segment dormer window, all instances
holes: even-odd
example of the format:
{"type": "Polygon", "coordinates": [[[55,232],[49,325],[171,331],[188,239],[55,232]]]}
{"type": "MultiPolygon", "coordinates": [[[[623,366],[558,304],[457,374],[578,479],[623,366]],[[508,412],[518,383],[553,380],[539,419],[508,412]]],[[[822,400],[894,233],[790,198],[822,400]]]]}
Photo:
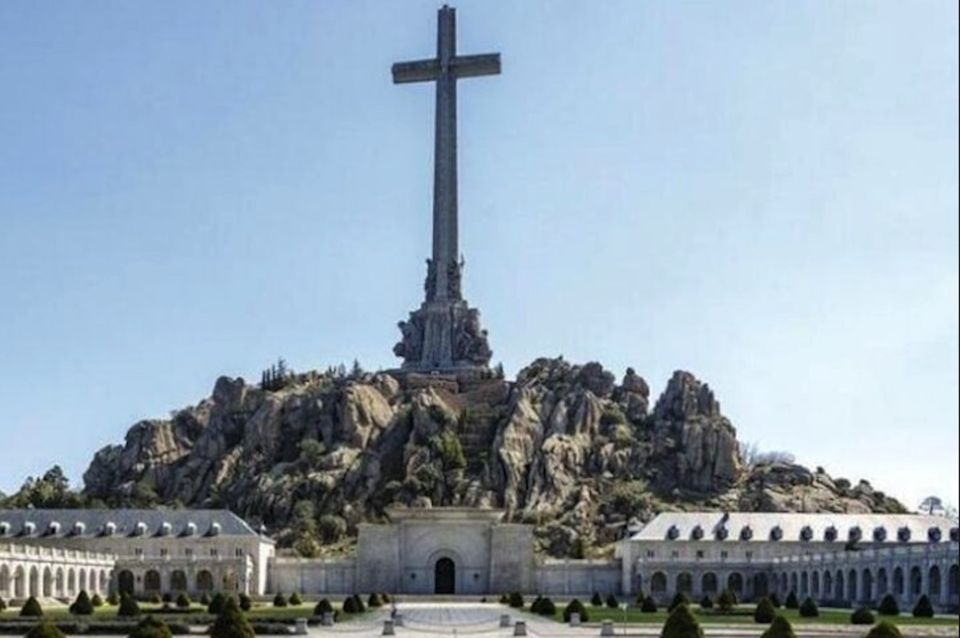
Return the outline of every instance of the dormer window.
{"type": "Polygon", "coordinates": [[[838,531],[836,527],[831,525],[825,529],[824,534],[824,539],[828,542],[835,542],[838,537],[838,531]]]}
{"type": "Polygon", "coordinates": [[[171,535],[172,531],[172,527],[171,523],[165,521],[161,523],[159,530],[159,536],[167,536],[171,535]]]}
{"type": "Polygon", "coordinates": [[[875,542],[885,542],[887,538],[887,529],[881,526],[877,526],[873,531],[873,538],[875,542]]]}
{"type": "Polygon", "coordinates": [[[859,542],[862,537],[862,529],[858,526],[854,526],[849,529],[848,534],[848,541],[854,543],[859,542]]]}
{"type": "Polygon", "coordinates": [[[36,527],[35,523],[31,522],[25,522],[23,526],[23,535],[33,535],[36,531],[36,527]]]}
{"type": "Polygon", "coordinates": [[[729,529],[725,526],[719,526],[715,531],[715,538],[720,541],[725,540],[729,534],[729,529]]]}
{"type": "Polygon", "coordinates": [[[116,531],[116,524],[113,522],[107,522],[104,526],[104,534],[107,536],[111,536],[115,535],[116,531]]]}
{"type": "Polygon", "coordinates": [[[942,530],[937,526],[933,526],[928,529],[928,540],[933,543],[937,543],[941,541],[942,537],[942,530]]]}
{"type": "Polygon", "coordinates": [[[51,521],[48,525],[47,531],[47,535],[55,535],[59,533],[60,529],[60,523],[56,521],[51,521]]]}
{"type": "Polygon", "coordinates": [[[4,536],[8,535],[10,529],[10,525],[8,522],[4,521],[0,523],[0,536],[4,536]]]}
{"type": "Polygon", "coordinates": [[[780,541],[783,536],[783,529],[778,525],[773,527],[770,531],[770,540],[775,541],[780,541]]]}
{"type": "Polygon", "coordinates": [[[210,527],[208,533],[209,536],[218,536],[221,531],[221,525],[217,522],[213,522],[210,527]]]}
{"type": "Polygon", "coordinates": [[[85,523],[77,521],[79,522],[75,522],[71,533],[75,536],[82,536],[85,532],[85,523]]]}
{"type": "Polygon", "coordinates": [[[184,536],[195,536],[197,528],[196,524],[192,522],[188,522],[184,529],[184,536]]]}
{"type": "Polygon", "coordinates": [[[911,531],[909,527],[903,526],[898,529],[897,536],[898,540],[903,543],[909,542],[911,538],[911,531]]]}
{"type": "Polygon", "coordinates": [[[146,534],[147,526],[143,521],[136,523],[133,532],[133,536],[143,536],[146,534]]]}
{"type": "Polygon", "coordinates": [[[960,542],[960,528],[956,527],[951,527],[949,535],[951,542],[960,542]]]}
{"type": "Polygon", "coordinates": [[[740,534],[740,539],[744,541],[750,541],[753,537],[753,529],[748,525],[742,528],[740,534]]]}
{"type": "Polygon", "coordinates": [[[807,542],[812,541],[814,534],[814,532],[811,526],[806,525],[801,528],[800,534],[800,540],[807,542]]]}
{"type": "Polygon", "coordinates": [[[671,525],[667,532],[667,538],[670,540],[675,540],[680,536],[680,531],[676,525],[671,525]]]}
{"type": "Polygon", "coordinates": [[[703,528],[699,525],[696,525],[691,532],[691,538],[694,540],[700,540],[703,538],[704,532],[703,528]]]}

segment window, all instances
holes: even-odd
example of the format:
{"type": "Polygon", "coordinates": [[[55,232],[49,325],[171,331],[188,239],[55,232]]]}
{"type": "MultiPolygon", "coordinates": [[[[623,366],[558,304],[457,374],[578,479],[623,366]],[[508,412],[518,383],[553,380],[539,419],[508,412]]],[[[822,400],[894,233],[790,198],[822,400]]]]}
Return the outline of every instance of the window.
{"type": "Polygon", "coordinates": [[[189,548],[185,548],[185,556],[188,557],[192,557],[193,555],[193,549],[188,547],[189,548]]]}
{"type": "Polygon", "coordinates": [[[696,558],[699,559],[703,559],[705,556],[705,552],[702,550],[697,550],[696,553],[696,558]]]}
{"type": "Polygon", "coordinates": [[[160,556],[163,557],[167,557],[168,555],[168,549],[166,548],[161,548],[160,551],[160,556]]]}
{"type": "Polygon", "coordinates": [[[749,560],[753,558],[753,551],[746,551],[745,554],[746,559],[749,560]]]}
{"type": "Polygon", "coordinates": [[[141,548],[134,548],[134,555],[137,557],[142,557],[143,555],[143,549],[141,548]]]}
{"type": "Polygon", "coordinates": [[[727,559],[728,557],[728,552],[726,551],[721,551],[720,554],[721,559],[727,559]]]}
{"type": "Polygon", "coordinates": [[[215,558],[217,557],[219,553],[217,548],[210,548],[210,556],[215,558]]]}
{"type": "Polygon", "coordinates": [[[655,551],[653,550],[648,550],[650,549],[646,550],[646,557],[649,558],[654,558],[655,556],[655,551]]]}
{"type": "Polygon", "coordinates": [[[235,548],[235,556],[238,557],[243,557],[244,555],[244,551],[242,547],[239,547],[235,548]]]}
{"type": "Polygon", "coordinates": [[[675,550],[673,550],[671,554],[671,557],[675,559],[679,558],[679,551],[675,550]]]}

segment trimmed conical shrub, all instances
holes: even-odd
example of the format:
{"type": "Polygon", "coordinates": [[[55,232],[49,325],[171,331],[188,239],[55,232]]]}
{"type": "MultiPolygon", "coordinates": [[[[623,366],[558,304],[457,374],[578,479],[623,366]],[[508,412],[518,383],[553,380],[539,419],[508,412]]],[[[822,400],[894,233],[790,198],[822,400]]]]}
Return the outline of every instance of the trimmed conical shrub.
{"type": "Polygon", "coordinates": [[[131,595],[125,594],[121,594],[118,608],[117,615],[121,617],[134,617],[139,615],[140,613],[139,605],[136,599],[131,595]]]}
{"type": "Polygon", "coordinates": [[[609,594],[605,601],[608,608],[615,609],[619,607],[619,602],[617,598],[614,594],[609,594]]]}
{"type": "Polygon", "coordinates": [[[591,598],[591,605],[595,607],[599,607],[603,606],[603,600],[599,592],[594,592],[591,598]]]}
{"type": "Polygon", "coordinates": [[[729,589],[724,589],[718,598],[717,605],[720,610],[724,612],[730,612],[736,607],[737,603],[736,597],[729,589]]]}
{"type": "Polygon", "coordinates": [[[372,608],[383,607],[383,601],[381,597],[378,593],[371,593],[368,598],[367,605],[372,608]]]}
{"type": "Polygon", "coordinates": [[[158,619],[148,616],[141,621],[133,631],[129,634],[128,638],[172,638],[172,632],[163,620],[158,619]]]}
{"type": "Polygon", "coordinates": [[[689,605],[689,598],[681,592],[677,592],[673,598],[667,610],[671,612],[681,605],[689,605]]]}
{"type": "Polygon", "coordinates": [[[275,596],[273,600],[273,607],[286,607],[288,604],[288,600],[283,594],[278,592],[275,596]]]}
{"type": "Polygon", "coordinates": [[[556,612],[556,605],[549,597],[545,597],[541,599],[539,607],[538,614],[544,616],[551,617],[555,616],[556,612]]]}
{"type": "Polygon", "coordinates": [[[775,609],[778,609],[782,607],[782,604],[779,598],[775,593],[772,593],[767,596],[775,609]]]}
{"type": "Polygon", "coordinates": [[[347,614],[354,614],[358,612],[355,599],[352,595],[344,600],[342,607],[343,612],[347,614]]]}
{"type": "Polygon", "coordinates": [[[783,615],[777,615],[768,629],[762,634],[761,638],[796,638],[796,634],[794,632],[791,624],[783,615]]]}
{"type": "Polygon", "coordinates": [[[210,634],[211,638],[254,638],[255,633],[252,627],[240,609],[236,600],[232,596],[225,601],[222,610],[210,630],[210,634]]]}
{"type": "Polygon", "coordinates": [[[787,597],[784,605],[786,609],[799,609],[799,601],[797,596],[794,591],[790,591],[787,597]]]}
{"type": "Polygon", "coordinates": [[[879,614],[885,616],[899,616],[900,612],[899,605],[895,597],[891,594],[886,594],[881,600],[878,609],[879,614]]]}
{"type": "Polygon", "coordinates": [[[813,618],[819,616],[819,609],[815,601],[811,597],[807,597],[800,606],[799,611],[799,616],[806,618],[813,618]]]}
{"type": "Polygon", "coordinates": [[[754,611],[753,617],[755,622],[759,624],[765,624],[772,623],[776,616],[776,610],[771,600],[767,597],[763,597],[758,603],[754,611]]]}
{"type": "Polygon", "coordinates": [[[43,617],[43,610],[40,604],[34,596],[30,596],[25,602],[21,608],[19,614],[22,617],[43,617]]]}
{"type": "Polygon", "coordinates": [[[7,607],[6,603],[2,597],[0,597],[0,612],[4,611],[7,607]]]}
{"type": "Polygon", "coordinates": [[[705,595],[701,600],[699,604],[700,604],[701,609],[711,609],[714,607],[714,603],[712,599],[711,599],[709,595],[705,595]]]}
{"type": "Polygon", "coordinates": [[[65,634],[53,623],[48,620],[44,620],[35,625],[29,630],[25,636],[25,638],[66,638],[65,634]]]}
{"type": "Polygon", "coordinates": [[[917,618],[930,618],[934,616],[934,609],[928,596],[926,595],[922,595],[917,602],[912,612],[912,615],[917,618]]]}
{"type": "Polygon", "coordinates": [[[332,605],[327,598],[323,598],[315,605],[314,610],[314,616],[322,616],[326,613],[333,613],[334,610],[332,605]]]}
{"type": "Polygon", "coordinates": [[[91,599],[85,590],[81,590],[74,602],[70,605],[69,610],[71,614],[78,615],[89,615],[94,612],[94,608],[91,599]]]}
{"type": "Polygon", "coordinates": [[[881,621],[868,632],[865,638],[902,638],[902,634],[896,625],[888,621],[881,621]]]}
{"type": "Polygon", "coordinates": [[[572,599],[563,610],[563,621],[569,623],[570,621],[571,614],[576,613],[580,615],[581,622],[589,622],[589,615],[584,605],[577,599],[572,599]]]}
{"type": "Polygon", "coordinates": [[[207,611],[212,615],[217,615],[222,612],[226,601],[224,594],[217,592],[213,597],[207,607],[207,611]]]}
{"type": "Polygon", "coordinates": [[[524,606],[524,602],[523,597],[520,593],[515,591],[510,593],[509,598],[509,606],[513,608],[522,609],[524,606]]]}
{"type": "Polygon", "coordinates": [[[91,604],[96,608],[104,606],[104,601],[99,594],[94,594],[91,599],[91,604]]]}
{"type": "Polygon", "coordinates": [[[253,606],[253,600],[248,594],[241,592],[238,598],[238,604],[241,610],[245,612],[250,611],[253,606]]]}
{"type": "Polygon", "coordinates": [[[658,607],[656,601],[652,596],[648,596],[643,602],[641,606],[641,613],[655,613],[658,611],[658,607]]]}
{"type": "Polygon", "coordinates": [[[697,621],[686,604],[680,604],[671,612],[665,623],[661,634],[661,638],[703,638],[704,634],[697,621]]]}
{"type": "Polygon", "coordinates": [[[291,595],[289,599],[289,604],[293,606],[300,606],[302,603],[302,599],[298,593],[294,591],[291,595]]]}
{"type": "Polygon", "coordinates": [[[857,625],[872,625],[875,620],[874,614],[866,607],[860,607],[851,614],[851,623],[857,625]]]}
{"type": "Polygon", "coordinates": [[[181,609],[188,609],[191,605],[191,600],[189,596],[186,592],[180,592],[176,599],[176,606],[181,609]]]}

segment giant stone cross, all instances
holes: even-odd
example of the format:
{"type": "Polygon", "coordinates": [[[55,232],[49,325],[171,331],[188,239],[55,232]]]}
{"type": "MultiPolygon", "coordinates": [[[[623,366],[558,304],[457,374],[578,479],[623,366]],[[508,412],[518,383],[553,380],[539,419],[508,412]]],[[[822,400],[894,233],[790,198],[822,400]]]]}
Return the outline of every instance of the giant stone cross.
{"type": "Polygon", "coordinates": [[[419,309],[410,313],[409,319],[399,324],[404,339],[394,347],[395,354],[404,358],[404,370],[431,372],[467,372],[487,369],[491,355],[486,333],[480,326],[478,310],[469,308],[461,293],[461,264],[458,246],[456,81],[461,78],[500,74],[500,54],[457,56],[455,10],[445,5],[438,11],[438,42],[436,58],[393,64],[392,71],[394,83],[434,81],[436,87],[432,258],[427,260],[428,270],[425,285],[425,300],[419,309]]]}

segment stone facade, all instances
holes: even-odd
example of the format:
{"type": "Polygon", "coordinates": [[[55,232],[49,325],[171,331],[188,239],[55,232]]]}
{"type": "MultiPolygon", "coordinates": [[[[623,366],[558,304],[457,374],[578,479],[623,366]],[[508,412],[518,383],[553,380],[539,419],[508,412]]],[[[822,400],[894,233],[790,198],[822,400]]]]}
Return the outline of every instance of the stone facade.
{"type": "Polygon", "coordinates": [[[266,591],[268,562],[274,551],[274,542],[250,528],[243,520],[228,511],[212,510],[0,510],[0,541],[8,538],[18,543],[47,551],[69,551],[111,556],[110,582],[106,588],[98,581],[96,591],[116,590],[145,595],[182,591],[195,595],[216,591],[228,591],[261,594],[266,591]]]}
{"type": "Polygon", "coordinates": [[[91,595],[98,594],[105,595],[109,589],[117,557],[106,553],[22,544],[0,543],[0,600],[22,600],[30,596],[49,598],[73,598],[83,589],[91,595]]]}
{"type": "Polygon", "coordinates": [[[630,594],[642,591],[665,603],[680,591],[695,600],[705,595],[715,597],[726,588],[746,602],[774,592],[782,599],[791,592],[802,598],[810,596],[824,604],[845,606],[878,602],[887,592],[896,595],[904,607],[911,605],[924,593],[941,609],[957,609],[958,530],[955,523],[940,517],[913,515],[827,514],[770,513],[766,514],[674,513],[661,515],[619,545],[622,570],[621,590],[630,594]]]}

